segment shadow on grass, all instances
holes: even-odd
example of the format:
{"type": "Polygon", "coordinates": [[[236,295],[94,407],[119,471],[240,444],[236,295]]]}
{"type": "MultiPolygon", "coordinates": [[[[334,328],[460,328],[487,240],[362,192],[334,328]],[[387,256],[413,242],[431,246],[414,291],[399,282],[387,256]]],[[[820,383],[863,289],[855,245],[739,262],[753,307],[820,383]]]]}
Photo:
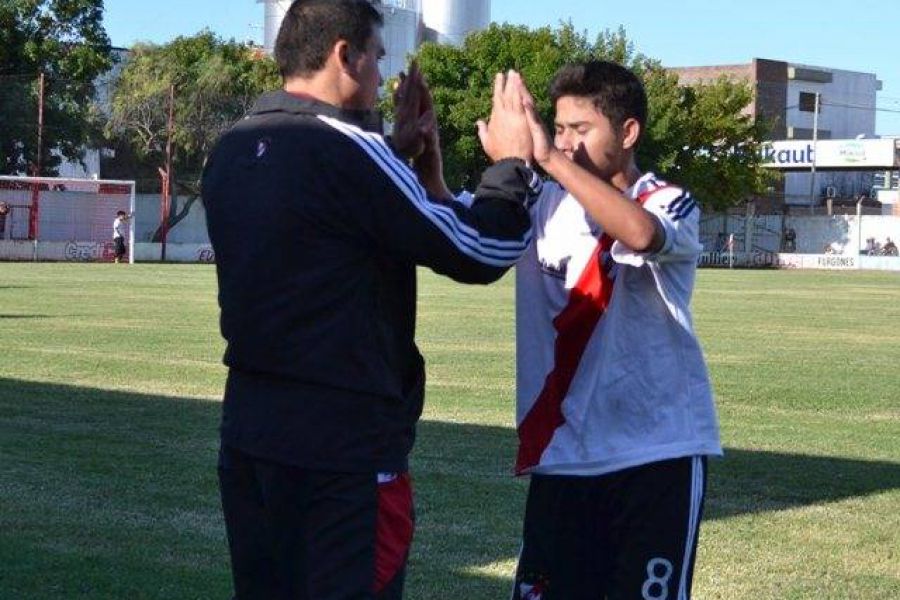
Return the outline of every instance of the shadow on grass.
{"type": "Polygon", "coordinates": [[[39,314],[28,314],[24,315],[6,314],[0,314],[0,319],[18,320],[19,319],[40,319],[51,318],[51,315],[39,314]]]}
{"type": "MultiPolygon", "coordinates": [[[[852,497],[864,496],[900,488],[900,462],[869,461],[855,459],[727,448],[723,459],[711,459],[708,496],[705,519],[725,518],[741,514],[786,509],[837,501],[852,497]]],[[[509,477],[514,456],[515,432],[505,428],[426,421],[421,424],[418,444],[415,456],[429,468],[440,469],[441,460],[459,467],[462,473],[489,473],[501,477],[509,477]]]]}
{"type": "MultiPolygon", "coordinates": [[[[149,598],[226,598],[230,583],[215,475],[219,403],[0,378],[0,556],[6,572],[0,576],[0,597],[33,598],[77,597],[118,598],[136,594],[149,598]]],[[[526,482],[509,475],[515,451],[515,432],[503,427],[423,421],[412,463],[416,487],[418,519],[407,598],[428,598],[436,588],[446,597],[506,597],[513,560],[517,553],[526,482]]],[[[900,463],[731,449],[724,460],[712,460],[706,518],[713,519],[820,504],[900,488],[900,463]]]]}

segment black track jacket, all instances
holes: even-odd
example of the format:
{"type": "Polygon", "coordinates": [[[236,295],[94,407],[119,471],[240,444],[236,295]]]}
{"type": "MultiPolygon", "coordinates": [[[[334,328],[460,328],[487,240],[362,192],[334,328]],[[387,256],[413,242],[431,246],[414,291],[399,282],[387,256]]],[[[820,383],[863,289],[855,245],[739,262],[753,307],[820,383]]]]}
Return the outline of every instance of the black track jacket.
{"type": "Polygon", "coordinates": [[[223,359],[229,370],[223,405],[222,443],[259,457],[303,468],[353,472],[405,470],[423,400],[425,367],[414,341],[417,264],[465,283],[489,283],[499,278],[525,250],[532,234],[526,205],[534,196],[537,179],[521,160],[504,160],[486,170],[471,206],[430,200],[409,167],[392,152],[379,132],[380,122],[373,113],[353,112],[279,91],[262,96],[247,116],[222,136],[208,158],[202,184],[209,232],[216,258],[222,334],[228,344],[223,359]]]}

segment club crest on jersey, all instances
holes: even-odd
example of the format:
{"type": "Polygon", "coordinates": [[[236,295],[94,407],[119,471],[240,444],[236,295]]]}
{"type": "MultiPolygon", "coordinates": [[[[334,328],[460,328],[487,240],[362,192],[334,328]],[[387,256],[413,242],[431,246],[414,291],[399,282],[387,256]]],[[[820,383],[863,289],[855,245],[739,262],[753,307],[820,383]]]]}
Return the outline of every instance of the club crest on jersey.
{"type": "Polygon", "coordinates": [[[377,475],[377,480],[378,484],[385,484],[390,483],[398,479],[399,475],[398,473],[388,472],[379,472],[377,475]]]}
{"type": "Polygon", "coordinates": [[[571,260],[572,256],[566,256],[555,262],[552,262],[543,257],[539,258],[540,269],[543,274],[560,279],[565,280],[566,278],[569,263],[571,260]]]}
{"type": "Polygon", "coordinates": [[[536,583],[529,583],[523,582],[519,584],[519,596],[520,600],[542,600],[545,591],[543,583],[540,582],[536,583]]]}
{"type": "Polygon", "coordinates": [[[257,159],[261,159],[267,152],[271,141],[267,138],[262,138],[257,141],[255,155],[257,159]]]}

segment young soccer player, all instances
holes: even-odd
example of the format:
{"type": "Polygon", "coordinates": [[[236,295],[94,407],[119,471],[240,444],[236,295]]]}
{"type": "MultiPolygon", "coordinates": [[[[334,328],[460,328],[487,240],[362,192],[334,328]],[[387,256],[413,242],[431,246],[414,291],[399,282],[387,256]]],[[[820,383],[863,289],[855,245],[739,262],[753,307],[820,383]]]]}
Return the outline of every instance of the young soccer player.
{"type": "Polygon", "coordinates": [[[701,348],[694,334],[689,306],[701,244],[698,240],[699,207],[687,190],[638,169],[634,154],[647,122],[647,99],[641,83],[631,71],[615,63],[594,61],[561,68],[550,88],[556,111],[552,144],[535,113],[530,95],[525,94],[537,162],[551,177],[531,211],[536,235],[517,269],[517,420],[520,443],[516,471],[531,476],[523,532],[523,544],[513,595],[515,600],[684,599],[689,597],[706,481],[706,456],[721,454],[716,412],[701,348]]]}
{"type": "Polygon", "coordinates": [[[120,263],[126,258],[127,252],[127,248],[125,238],[128,232],[128,221],[130,217],[125,211],[119,210],[116,214],[116,218],[113,223],[113,238],[115,254],[115,263],[120,263]]]}

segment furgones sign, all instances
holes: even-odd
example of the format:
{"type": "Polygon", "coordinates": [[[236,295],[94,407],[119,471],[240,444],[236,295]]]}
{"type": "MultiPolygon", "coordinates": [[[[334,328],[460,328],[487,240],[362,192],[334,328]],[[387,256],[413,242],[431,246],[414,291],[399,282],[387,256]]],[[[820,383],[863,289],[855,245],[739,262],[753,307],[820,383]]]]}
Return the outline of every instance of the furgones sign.
{"type": "Polygon", "coordinates": [[[789,140],[766,142],[761,147],[763,166],[770,168],[784,170],[809,170],[815,161],[816,169],[848,170],[873,169],[900,169],[900,148],[896,139],[852,139],[850,140],[822,140],[814,143],[808,140],[789,140]]]}

